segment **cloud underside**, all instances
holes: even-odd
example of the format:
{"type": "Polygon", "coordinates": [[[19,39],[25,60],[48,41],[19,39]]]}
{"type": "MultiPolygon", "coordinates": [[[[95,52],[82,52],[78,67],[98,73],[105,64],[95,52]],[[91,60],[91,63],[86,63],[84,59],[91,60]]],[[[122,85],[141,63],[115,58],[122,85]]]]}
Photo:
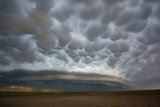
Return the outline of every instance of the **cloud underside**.
{"type": "Polygon", "coordinates": [[[157,0],[44,0],[29,0],[25,1],[19,0],[0,0],[0,70],[24,69],[39,70],[46,69],[66,71],[71,71],[89,73],[95,73],[127,78],[131,80],[140,81],[151,80],[159,78],[160,62],[160,2],[157,0]]]}
{"type": "Polygon", "coordinates": [[[76,73],[76,72],[71,74],[66,72],[54,71],[41,71],[37,72],[22,70],[11,70],[13,71],[3,72],[1,70],[0,75],[1,75],[0,80],[0,91],[24,91],[28,92],[35,91],[49,92],[66,91],[117,91],[130,89],[130,82],[124,79],[111,76],[107,76],[94,74],[76,73]]]}

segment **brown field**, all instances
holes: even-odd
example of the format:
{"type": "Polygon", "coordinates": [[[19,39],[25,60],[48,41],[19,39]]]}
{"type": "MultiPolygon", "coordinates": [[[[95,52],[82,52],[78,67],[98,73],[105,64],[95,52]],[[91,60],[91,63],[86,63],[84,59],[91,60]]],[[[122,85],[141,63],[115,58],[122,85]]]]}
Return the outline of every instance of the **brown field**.
{"type": "Polygon", "coordinates": [[[65,92],[59,93],[61,92],[54,93],[46,92],[48,93],[40,92],[0,92],[0,107],[160,107],[160,90],[152,90],[150,91],[136,91],[116,92],[70,92],[65,92]]]}

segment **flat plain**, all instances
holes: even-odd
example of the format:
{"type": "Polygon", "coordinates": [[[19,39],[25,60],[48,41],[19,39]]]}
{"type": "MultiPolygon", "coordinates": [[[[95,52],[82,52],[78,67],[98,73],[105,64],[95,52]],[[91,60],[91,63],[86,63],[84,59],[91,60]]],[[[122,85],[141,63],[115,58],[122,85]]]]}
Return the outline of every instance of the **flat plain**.
{"type": "Polygon", "coordinates": [[[140,91],[131,91],[111,92],[0,92],[0,107],[160,107],[160,90],[142,90],[140,91]]]}

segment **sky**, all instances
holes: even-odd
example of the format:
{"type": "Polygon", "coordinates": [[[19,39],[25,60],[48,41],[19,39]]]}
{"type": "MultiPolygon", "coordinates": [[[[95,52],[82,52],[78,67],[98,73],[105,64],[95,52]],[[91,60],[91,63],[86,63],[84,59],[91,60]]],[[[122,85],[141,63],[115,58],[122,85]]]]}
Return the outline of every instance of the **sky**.
{"type": "MultiPolygon", "coordinates": [[[[84,81],[98,80],[104,76],[108,79],[102,79],[101,81],[114,81],[114,84],[128,83],[133,87],[128,89],[160,89],[160,11],[160,0],[0,0],[0,82],[1,80],[0,87],[4,90],[11,89],[15,90],[22,89],[34,90],[32,86],[40,86],[42,82],[45,88],[45,82],[41,80],[46,80],[51,75],[49,79],[53,81],[58,78],[62,80],[66,79],[71,82],[78,78],[78,81],[84,81]],[[28,73],[33,77],[39,75],[38,79],[39,83],[34,83],[32,78],[27,84],[28,73]],[[24,80],[15,80],[12,76],[14,73],[19,78],[24,80]],[[58,76],[54,76],[54,72],[58,72],[58,76]],[[80,77],[81,73],[87,77],[80,77]],[[60,74],[64,78],[59,78],[60,74]],[[125,81],[121,82],[123,78],[125,81]],[[15,81],[13,83],[8,81],[15,81]],[[50,78],[54,78],[54,80],[50,79],[50,78]],[[28,87],[29,84],[32,87],[28,87]],[[67,73],[68,76],[64,75],[67,73]],[[113,79],[108,78],[112,77],[113,79]]],[[[50,83],[47,87],[50,87],[50,83]]]]}

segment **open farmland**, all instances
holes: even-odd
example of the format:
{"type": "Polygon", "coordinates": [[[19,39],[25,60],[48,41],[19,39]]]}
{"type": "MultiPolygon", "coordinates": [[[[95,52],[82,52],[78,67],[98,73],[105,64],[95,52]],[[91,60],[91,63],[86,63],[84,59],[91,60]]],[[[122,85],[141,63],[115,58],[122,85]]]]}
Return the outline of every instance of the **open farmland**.
{"type": "Polygon", "coordinates": [[[0,92],[0,107],[160,107],[160,90],[152,90],[148,91],[135,91],[115,92],[54,92],[56,93],[48,92],[0,92]]]}

